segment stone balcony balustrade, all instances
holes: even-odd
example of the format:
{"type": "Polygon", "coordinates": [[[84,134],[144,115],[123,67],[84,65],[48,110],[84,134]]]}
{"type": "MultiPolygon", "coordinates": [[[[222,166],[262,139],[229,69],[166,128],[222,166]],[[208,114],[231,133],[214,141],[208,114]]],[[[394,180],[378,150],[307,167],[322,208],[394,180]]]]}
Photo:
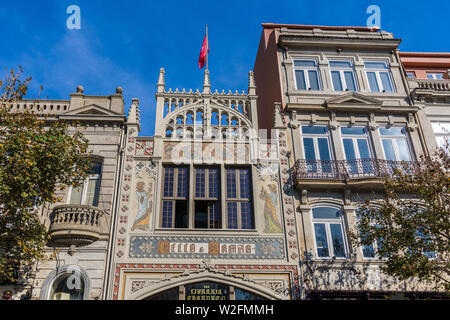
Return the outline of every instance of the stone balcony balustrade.
{"type": "Polygon", "coordinates": [[[104,218],[105,212],[96,207],[85,205],[59,205],[54,208],[50,217],[51,225],[50,223],[49,234],[53,243],[65,245],[88,245],[102,238],[102,225],[104,222],[104,218]]]}

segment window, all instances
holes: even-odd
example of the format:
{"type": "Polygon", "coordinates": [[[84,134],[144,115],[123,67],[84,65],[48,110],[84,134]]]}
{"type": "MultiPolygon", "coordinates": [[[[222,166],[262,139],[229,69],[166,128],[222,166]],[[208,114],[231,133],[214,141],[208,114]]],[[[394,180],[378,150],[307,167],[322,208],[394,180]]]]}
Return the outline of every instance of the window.
{"type": "Polygon", "coordinates": [[[69,198],[69,204],[85,205],[98,206],[100,187],[101,178],[102,164],[101,162],[93,162],[88,172],[88,176],[81,185],[75,188],[71,187],[69,190],[68,200],[69,198]]]}
{"type": "Polygon", "coordinates": [[[343,145],[349,173],[354,174],[368,174],[373,172],[373,168],[371,160],[372,157],[371,154],[368,136],[366,127],[341,127],[341,132],[343,145]]]}
{"type": "Polygon", "coordinates": [[[251,202],[251,176],[249,168],[234,168],[226,168],[226,199],[227,221],[227,225],[228,229],[253,229],[254,225],[251,202]]]}
{"type": "Polygon", "coordinates": [[[370,87],[371,92],[395,92],[388,65],[386,62],[365,62],[366,73],[367,77],[370,87]]]}
{"type": "Polygon", "coordinates": [[[52,284],[49,299],[52,300],[83,300],[83,298],[85,287],[84,281],[82,277],[75,273],[72,274],[66,273],[57,278],[52,284]]]}
{"type": "Polygon", "coordinates": [[[189,224],[188,206],[189,192],[188,186],[189,184],[189,171],[188,167],[163,167],[163,173],[164,181],[162,203],[162,217],[161,226],[164,228],[188,228],[189,224]]]}
{"type": "Polygon", "coordinates": [[[444,75],[443,73],[427,73],[427,78],[430,79],[442,80],[444,75]]]}
{"type": "Polygon", "coordinates": [[[446,143],[450,143],[450,122],[432,122],[431,124],[435,135],[438,146],[445,149],[445,147],[446,143]]]}
{"type": "Polygon", "coordinates": [[[389,128],[380,128],[380,134],[382,142],[384,154],[386,160],[397,161],[410,161],[411,157],[407,139],[406,132],[405,128],[401,127],[391,127],[389,128]]]}
{"type": "Polygon", "coordinates": [[[343,258],[347,258],[347,251],[345,242],[343,222],[341,211],[338,209],[330,207],[317,207],[312,209],[313,220],[313,226],[315,238],[316,251],[318,258],[331,258],[329,257],[343,258]]]}
{"type": "Polygon", "coordinates": [[[219,177],[220,169],[218,168],[204,167],[194,167],[195,175],[195,195],[194,199],[195,215],[194,221],[195,228],[221,228],[220,217],[220,184],[219,177]]]}
{"type": "Polygon", "coordinates": [[[416,78],[415,72],[413,71],[409,71],[407,72],[406,73],[407,77],[410,78],[416,78]]]}
{"type": "Polygon", "coordinates": [[[348,61],[330,61],[331,77],[332,78],[333,88],[334,91],[357,91],[355,79],[353,66],[352,62],[348,61]]]}
{"type": "Polygon", "coordinates": [[[160,222],[162,228],[181,228],[214,229],[224,228],[233,229],[254,229],[254,219],[252,206],[251,179],[251,173],[250,168],[232,167],[225,169],[226,184],[221,183],[221,171],[219,166],[194,166],[192,174],[193,188],[192,196],[189,193],[189,167],[171,166],[164,166],[163,174],[162,200],[160,222]],[[221,192],[226,194],[225,203],[225,209],[226,215],[222,218],[221,192]]]}
{"type": "Polygon", "coordinates": [[[294,70],[296,86],[297,90],[320,90],[319,75],[317,64],[316,60],[294,60],[294,70]]]}
{"type": "Polygon", "coordinates": [[[302,126],[303,145],[305,157],[307,161],[307,168],[308,172],[317,172],[330,173],[332,172],[331,159],[331,151],[328,136],[328,130],[326,126],[302,126]]]}

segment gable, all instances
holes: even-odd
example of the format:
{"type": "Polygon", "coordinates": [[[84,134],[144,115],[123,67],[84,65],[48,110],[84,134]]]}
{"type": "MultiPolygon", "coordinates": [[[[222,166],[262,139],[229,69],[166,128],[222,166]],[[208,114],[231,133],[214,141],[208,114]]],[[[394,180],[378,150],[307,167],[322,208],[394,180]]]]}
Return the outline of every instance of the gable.
{"type": "Polygon", "coordinates": [[[94,104],[86,106],[73,110],[71,110],[65,113],[65,115],[117,115],[119,114],[110,110],[94,104]]]}

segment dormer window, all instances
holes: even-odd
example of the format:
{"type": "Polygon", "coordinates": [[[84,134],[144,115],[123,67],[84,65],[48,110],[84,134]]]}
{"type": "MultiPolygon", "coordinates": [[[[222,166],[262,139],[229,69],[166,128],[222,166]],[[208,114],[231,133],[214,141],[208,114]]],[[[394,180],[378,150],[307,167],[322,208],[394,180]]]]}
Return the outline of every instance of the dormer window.
{"type": "Polygon", "coordinates": [[[297,90],[320,90],[320,86],[318,68],[316,60],[294,60],[294,68],[296,87],[297,90]]]}
{"type": "Polygon", "coordinates": [[[371,61],[373,62],[364,62],[365,66],[367,78],[369,83],[371,93],[372,92],[395,92],[394,87],[392,79],[387,62],[377,62],[371,61]]]}

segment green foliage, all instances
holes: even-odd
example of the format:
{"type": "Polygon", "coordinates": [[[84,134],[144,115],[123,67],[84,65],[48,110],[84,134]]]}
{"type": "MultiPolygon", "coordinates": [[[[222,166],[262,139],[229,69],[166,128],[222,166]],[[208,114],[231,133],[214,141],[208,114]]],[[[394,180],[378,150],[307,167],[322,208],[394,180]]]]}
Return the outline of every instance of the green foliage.
{"type": "Polygon", "coordinates": [[[375,252],[378,257],[383,257],[384,261],[382,268],[385,273],[405,280],[413,277],[432,285],[437,289],[450,291],[450,203],[449,199],[450,183],[450,164],[449,149],[448,144],[445,148],[441,148],[431,156],[422,156],[417,163],[406,163],[400,168],[395,169],[392,177],[385,180],[385,199],[366,201],[365,205],[357,210],[357,230],[350,235],[357,245],[371,245],[375,242],[375,252]]]}
{"type": "Polygon", "coordinates": [[[1,104],[0,115],[0,256],[0,281],[18,282],[18,268],[23,269],[46,257],[43,248],[49,239],[46,228],[40,219],[38,208],[42,208],[44,204],[53,203],[59,200],[56,195],[57,189],[69,185],[78,185],[80,180],[86,177],[89,161],[87,150],[88,146],[87,139],[78,131],[72,134],[68,134],[68,124],[58,121],[52,121],[46,117],[29,112],[20,113],[11,111],[11,106],[25,95],[31,78],[21,80],[22,68],[17,72],[13,71],[9,72],[4,81],[0,81],[1,104]]]}

